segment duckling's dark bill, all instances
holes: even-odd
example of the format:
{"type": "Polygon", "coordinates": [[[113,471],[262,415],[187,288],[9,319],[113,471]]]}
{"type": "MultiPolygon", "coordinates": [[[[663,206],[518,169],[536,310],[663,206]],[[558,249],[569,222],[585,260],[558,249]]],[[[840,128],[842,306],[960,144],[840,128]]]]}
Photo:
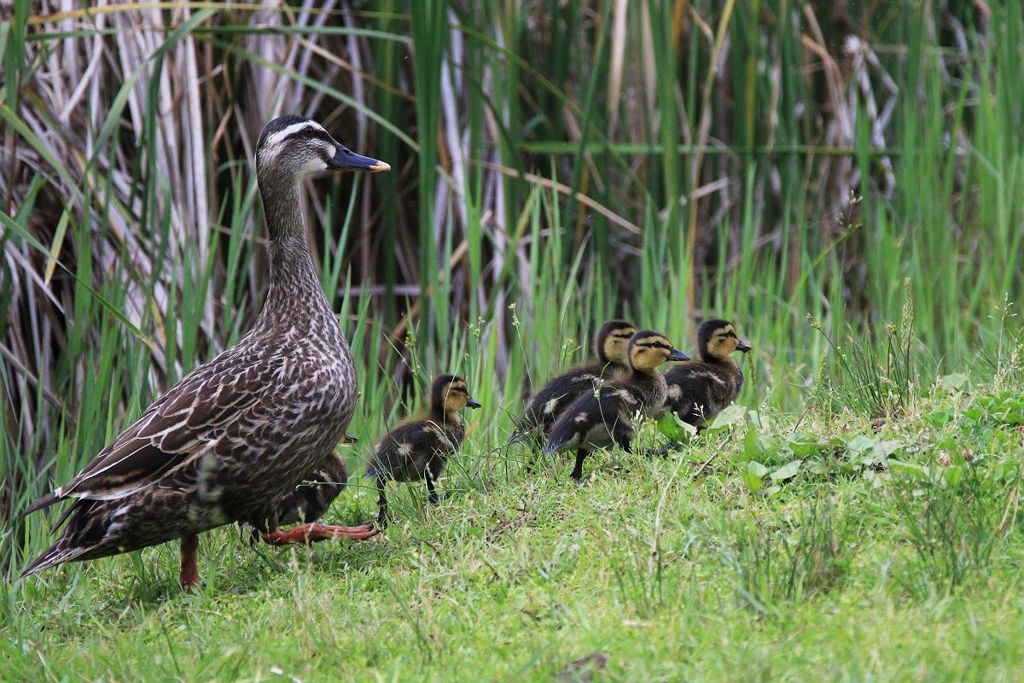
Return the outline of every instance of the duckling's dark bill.
{"type": "Polygon", "coordinates": [[[685,353],[677,349],[672,348],[667,358],[668,361],[687,361],[691,358],[685,353]]]}
{"type": "Polygon", "coordinates": [[[375,159],[357,154],[348,149],[343,146],[339,145],[336,154],[327,164],[333,168],[363,170],[373,173],[378,173],[390,171],[391,169],[390,165],[385,162],[375,159]]]}
{"type": "Polygon", "coordinates": [[[740,352],[746,353],[752,350],[751,344],[745,340],[740,340],[737,346],[737,350],[742,351],[740,352]]]}
{"type": "Polygon", "coordinates": [[[469,408],[476,409],[482,407],[482,405],[471,397],[467,399],[467,405],[469,408]]]}

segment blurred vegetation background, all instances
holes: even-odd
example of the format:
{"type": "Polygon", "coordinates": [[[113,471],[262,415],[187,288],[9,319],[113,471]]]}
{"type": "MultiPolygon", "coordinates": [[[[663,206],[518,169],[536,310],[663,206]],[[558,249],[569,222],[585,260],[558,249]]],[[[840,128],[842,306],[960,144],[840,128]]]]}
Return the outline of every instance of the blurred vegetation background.
{"type": "Polygon", "coordinates": [[[729,316],[753,343],[744,402],[800,408],[819,371],[828,373],[830,343],[854,345],[869,364],[895,346],[924,373],[998,368],[1019,328],[1012,315],[1024,281],[1021,253],[1024,170],[1024,11],[1019,1],[598,0],[232,3],[86,3],[45,1],[0,4],[2,146],[0,150],[0,452],[2,545],[22,545],[24,529],[8,522],[53,479],[64,481],[164,388],[239,337],[259,311],[267,285],[262,218],[250,161],[260,129],[272,116],[293,112],[317,118],[354,150],[389,161],[391,174],[316,178],[307,187],[310,241],[325,287],[361,362],[362,403],[352,431],[369,440],[440,370],[466,373],[488,410],[476,418],[488,444],[502,441],[523,394],[556,367],[583,355],[596,324],[614,313],[664,331],[688,351],[695,325],[705,315],[729,316]]]}

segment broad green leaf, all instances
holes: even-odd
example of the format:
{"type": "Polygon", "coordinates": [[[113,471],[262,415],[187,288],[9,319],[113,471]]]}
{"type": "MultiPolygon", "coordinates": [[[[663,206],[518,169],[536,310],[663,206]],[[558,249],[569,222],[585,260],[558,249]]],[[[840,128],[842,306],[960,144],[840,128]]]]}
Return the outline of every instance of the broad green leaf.
{"type": "Polygon", "coordinates": [[[756,461],[750,461],[741,472],[741,478],[750,492],[755,493],[761,490],[764,486],[764,476],[769,472],[768,468],[756,461]]]}
{"type": "Polygon", "coordinates": [[[761,490],[764,486],[764,481],[762,477],[754,475],[754,474],[748,471],[742,471],[741,476],[742,480],[751,493],[755,493],[761,490]]]}
{"type": "Polygon", "coordinates": [[[732,425],[744,422],[746,415],[746,409],[737,404],[732,404],[728,406],[717,415],[710,426],[710,429],[715,431],[724,429],[732,425]]]}
{"type": "Polygon", "coordinates": [[[888,464],[889,468],[892,472],[900,474],[909,475],[922,480],[926,480],[930,479],[929,470],[923,466],[917,463],[889,459],[888,464]]]}
{"type": "Polygon", "coordinates": [[[769,468],[757,461],[751,460],[753,461],[748,462],[745,471],[759,478],[762,478],[770,472],[769,468]]]}
{"type": "Polygon", "coordinates": [[[839,438],[818,439],[808,435],[796,434],[791,437],[788,442],[788,446],[794,455],[805,457],[816,455],[826,451],[832,450],[843,445],[839,438]]]}
{"type": "Polygon", "coordinates": [[[934,426],[941,426],[950,422],[954,418],[954,413],[951,409],[943,408],[938,410],[932,411],[925,415],[925,419],[934,426]]]}
{"type": "Polygon", "coordinates": [[[746,435],[744,441],[744,455],[747,460],[761,460],[766,458],[771,460],[778,450],[777,444],[773,441],[761,435],[756,430],[749,430],[746,435]]]}
{"type": "Polygon", "coordinates": [[[697,429],[693,426],[680,420],[676,414],[669,412],[663,416],[657,421],[656,426],[657,431],[668,438],[678,442],[686,443],[691,438],[697,434],[697,429]]]}
{"type": "Polygon", "coordinates": [[[877,442],[876,439],[863,435],[858,435],[847,443],[847,449],[853,454],[858,454],[866,450],[874,447],[877,442]]]}
{"type": "Polygon", "coordinates": [[[775,482],[779,482],[791,479],[797,475],[802,465],[802,460],[793,460],[772,472],[771,471],[770,478],[775,482]]]}

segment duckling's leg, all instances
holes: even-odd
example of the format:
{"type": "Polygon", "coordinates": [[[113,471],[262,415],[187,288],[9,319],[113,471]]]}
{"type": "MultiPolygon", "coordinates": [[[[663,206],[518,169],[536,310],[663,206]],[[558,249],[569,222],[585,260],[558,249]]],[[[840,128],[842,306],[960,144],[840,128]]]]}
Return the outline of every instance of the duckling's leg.
{"type": "Polygon", "coordinates": [[[425,475],[425,479],[428,492],[428,502],[432,505],[436,505],[439,501],[439,497],[435,488],[433,476],[428,469],[425,475]]]}
{"type": "Polygon", "coordinates": [[[386,483],[383,477],[378,477],[377,482],[379,511],[377,519],[377,526],[381,529],[387,528],[388,523],[388,504],[386,496],[386,483]]]}
{"type": "Polygon", "coordinates": [[[435,505],[439,502],[440,497],[435,488],[436,482],[440,477],[444,469],[445,461],[438,457],[436,457],[427,464],[426,473],[426,482],[429,495],[429,500],[430,504],[435,505]]]}
{"type": "Polygon", "coordinates": [[[198,587],[200,582],[198,570],[197,556],[199,544],[198,535],[193,534],[182,537],[180,541],[180,562],[179,585],[184,591],[198,587]]]}
{"type": "Polygon", "coordinates": [[[617,422],[612,429],[612,437],[616,444],[620,446],[626,453],[632,453],[631,444],[632,440],[635,435],[635,430],[630,426],[621,422],[617,422]]]}
{"type": "Polygon", "coordinates": [[[578,483],[582,482],[583,465],[584,461],[588,454],[586,450],[579,449],[576,453],[575,467],[571,474],[571,478],[578,483]]]}
{"type": "Polygon", "coordinates": [[[309,545],[318,541],[347,539],[352,540],[363,540],[371,538],[380,532],[371,523],[353,527],[311,523],[299,525],[287,530],[276,529],[272,531],[261,533],[262,538],[265,542],[272,545],[309,545]]]}

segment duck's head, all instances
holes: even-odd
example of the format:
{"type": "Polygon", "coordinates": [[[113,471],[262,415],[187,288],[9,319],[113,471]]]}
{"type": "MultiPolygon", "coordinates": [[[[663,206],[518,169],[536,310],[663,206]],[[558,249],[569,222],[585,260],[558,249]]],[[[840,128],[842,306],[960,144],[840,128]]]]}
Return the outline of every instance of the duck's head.
{"type": "Polygon", "coordinates": [[[270,121],[264,128],[258,141],[255,159],[258,175],[262,177],[268,172],[297,180],[310,173],[328,169],[343,170],[360,170],[375,173],[390,171],[388,163],[354,153],[336,140],[316,121],[297,115],[286,115],[270,121]]]}
{"type": "Polygon", "coordinates": [[[752,347],[748,342],[738,337],[732,323],[721,319],[712,319],[704,322],[699,326],[697,334],[698,344],[702,358],[707,361],[724,360],[732,353],[737,350],[745,353],[750,351],[752,347]]]}
{"type": "Polygon", "coordinates": [[[463,378],[452,375],[440,375],[433,380],[431,387],[431,407],[433,412],[451,415],[466,407],[473,408],[480,408],[481,404],[474,400],[469,393],[467,383],[463,378]]]}
{"type": "Polygon", "coordinates": [[[658,366],[667,361],[682,361],[689,360],[689,356],[673,347],[669,339],[662,334],[651,330],[645,330],[634,333],[628,343],[628,356],[629,366],[635,370],[647,374],[652,374],[658,366]]]}
{"type": "Polygon", "coordinates": [[[605,323],[599,328],[594,341],[596,354],[602,364],[614,363],[626,366],[628,358],[628,346],[630,338],[637,332],[637,328],[630,322],[623,320],[612,320],[605,323]]]}

